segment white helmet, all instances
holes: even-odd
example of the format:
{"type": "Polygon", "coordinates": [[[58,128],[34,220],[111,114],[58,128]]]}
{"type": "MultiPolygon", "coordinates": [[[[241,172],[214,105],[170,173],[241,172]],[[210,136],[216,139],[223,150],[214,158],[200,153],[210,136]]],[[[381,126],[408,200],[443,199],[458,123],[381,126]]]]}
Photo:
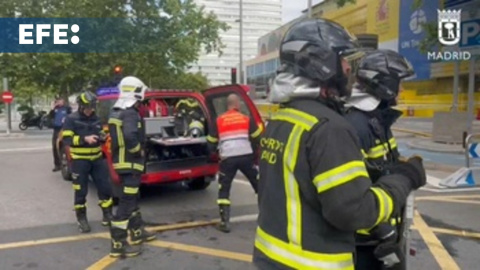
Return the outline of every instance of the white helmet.
{"type": "Polygon", "coordinates": [[[127,76],[121,80],[118,86],[120,91],[119,97],[117,101],[114,105],[114,109],[115,108],[125,109],[131,107],[138,101],[142,101],[145,97],[145,93],[148,88],[141,80],[135,77],[131,76],[127,76]]]}

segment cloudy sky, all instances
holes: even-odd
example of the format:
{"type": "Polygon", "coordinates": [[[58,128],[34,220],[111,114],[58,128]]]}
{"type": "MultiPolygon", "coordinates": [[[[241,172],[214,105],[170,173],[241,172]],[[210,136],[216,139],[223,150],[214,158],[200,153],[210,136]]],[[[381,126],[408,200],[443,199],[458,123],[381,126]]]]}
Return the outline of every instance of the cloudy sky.
{"type": "MultiPolygon", "coordinates": [[[[285,23],[291,21],[291,20],[296,18],[301,15],[301,11],[305,9],[307,9],[308,1],[309,0],[282,0],[283,2],[283,23],[285,23]]],[[[312,1],[313,5],[314,5],[323,1],[324,0],[314,0],[312,1]]]]}

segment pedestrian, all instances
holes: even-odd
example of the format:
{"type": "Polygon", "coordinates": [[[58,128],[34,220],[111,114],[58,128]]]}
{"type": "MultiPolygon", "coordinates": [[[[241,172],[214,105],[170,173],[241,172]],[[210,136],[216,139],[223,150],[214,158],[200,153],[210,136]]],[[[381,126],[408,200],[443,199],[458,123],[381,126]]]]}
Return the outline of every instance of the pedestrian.
{"type": "Polygon", "coordinates": [[[122,189],[122,193],[119,199],[118,207],[111,225],[111,246],[110,257],[132,257],[141,254],[141,242],[154,240],[156,235],[145,230],[137,200],[139,189],[141,182],[141,175],[144,170],[144,147],[145,133],[142,119],[139,114],[139,108],[144,98],[147,87],[142,81],[135,77],[129,76],[122,79],[119,85],[120,95],[112,110],[110,118],[108,122],[111,139],[111,149],[114,170],[119,174],[122,189]],[[132,246],[127,242],[128,230],[130,232],[132,246]]]}
{"type": "MultiPolygon", "coordinates": [[[[406,59],[395,51],[387,50],[377,50],[369,53],[360,61],[356,74],[357,82],[352,91],[352,95],[347,102],[349,108],[345,117],[354,127],[358,135],[371,180],[375,183],[384,175],[390,173],[389,168],[399,161],[399,155],[397,144],[392,132],[391,127],[396,120],[401,116],[402,112],[391,108],[397,104],[397,100],[401,87],[401,81],[406,78],[415,75],[412,66],[406,59]]],[[[402,236],[401,232],[401,212],[392,218],[390,222],[381,224],[383,235],[390,234],[389,241],[377,237],[382,237],[365,230],[359,231],[356,237],[357,245],[357,258],[355,269],[364,270],[383,270],[384,264],[381,258],[396,254],[400,262],[397,269],[405,269],[405,257],[399,244],[402,236]]]]}
{"type": "Polygon", "coordinates": [[[280,50],[281,65],[274,80],[269,98],[272,103],[280,103],[280,108],[269,121],[261,140],[260,148],[258,200],[259,208],[253,262],[259,269],[331,269],[354,270],[355,232],[360,229],[369,229],[389,220],[404,205],[409,192],[425,185],[426,177],[421,158],[415,158],[396,164],[390,175],[382,176],[373,186],[366,169],[355,130],[343,116],[342,98],[350,96],[348,82],[352,80],[351,72],[353,65],[361,56],[356,38],[337,23],[324,19],[301,20],[290,27],[282,39],[280,50]]]}
{"type": "Polygon", "coordinates": [[[61,130],[66,116],[72,112],[71,108],[65,105],[64,99],[59,96],[57,96],[52,107],[53,107],[49,113],[49,118],[53,120],[53,126],[52,147],[54,163],[54,168],[51,170],[54,172],[61,170],[61,161],[60,156],[57,145],[58,137],[61,130]]]}
{"type": "Polygon", "coordinates": [[[112,209],[113,203],[111,186],[109,180],[109,173],[107,164],[101,148],[105,135],[102,130],[102,125],[95,111],[97,101],[97,97],[91,92],[86,91],[77,96],[78,111],[67,116],[63,128],[62,134],[64,145],[68,146],[72,161],[72,180],[74,192],[74,207],[80,232],[85,233],[92,231],[87,219],[86,200],[87,193],[90,175],[97,188],[99,203],[103,213],[102,225],[107,227],[112,219],[112,209]]]}
{"type": "Polygon", "coordinates": [[[228,110],[217,118],[215,124],[209,130],[209,134],[207,140],[211,151],[216,151],[218,147],[220,160],[218,181],[220,186],[219,189],[217,203],[219,207],[221,222],[217,228],[223,232],[230,232],[230,227],[229,223],[230,215],[230,191],[232,182],[239,169],[247,178],[256,194],[257,192],[257,181],[258,171],[255,164],[255,158],[259,142],[258,139],[262,131],[253,118],[245,115],[240,112],[240,99],[236,94],[232,94],[227,97],[227,104],[228,110]]]}

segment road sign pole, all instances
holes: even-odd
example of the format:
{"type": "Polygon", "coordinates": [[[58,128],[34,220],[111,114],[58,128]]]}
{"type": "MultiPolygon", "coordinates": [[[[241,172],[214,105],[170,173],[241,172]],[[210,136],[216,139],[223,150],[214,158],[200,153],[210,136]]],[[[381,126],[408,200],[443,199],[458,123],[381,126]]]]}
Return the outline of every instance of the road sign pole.
{"type": "Polygon", "coordinates": [[[468,113],[467,120],[468,118],[467,128],[468,134],[472,134],[472,129],[474,117],[474,108],[475,104],[474,93],[475,73],[475,64],[476,60],[475,57],[470,61],[469,70],[469,76],[468,97],[468,113]]]}
{"type": "Polygon", "coordinates": [[[460,62],[458,61],[457,60],[454,64],[454,79],[453,94],[453,98],[452,111],[454,112],[458,112],[458,104],[459,86],[459,82],[460,66],[460,62]]]}
{"type": "MultiPolygon", "coordinates": [[[[6,131],[8,135],[11,133],[11,104],[9,103],[4,103],[6,106],[7,112],[7,131],[6,131]]],[[[8,90],[8,80],[5,76],[3,79],[3,84],[4,92],[7,92],[8,90]]]]}

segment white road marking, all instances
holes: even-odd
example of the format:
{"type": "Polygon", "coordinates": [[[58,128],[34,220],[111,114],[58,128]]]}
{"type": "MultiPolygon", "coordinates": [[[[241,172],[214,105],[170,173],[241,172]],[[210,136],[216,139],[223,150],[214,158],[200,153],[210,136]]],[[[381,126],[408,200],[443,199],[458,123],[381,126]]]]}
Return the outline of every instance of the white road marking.
{"type": "Polygon", "coordinates": [[[0,153],[5,152],[25,152],[29,151],[46,150],[51,150],[52,148],[52,146],[42,146],[44,147],[39,147],[21,148],[14,148],[4,149],[0,149],[0,153]]]}

